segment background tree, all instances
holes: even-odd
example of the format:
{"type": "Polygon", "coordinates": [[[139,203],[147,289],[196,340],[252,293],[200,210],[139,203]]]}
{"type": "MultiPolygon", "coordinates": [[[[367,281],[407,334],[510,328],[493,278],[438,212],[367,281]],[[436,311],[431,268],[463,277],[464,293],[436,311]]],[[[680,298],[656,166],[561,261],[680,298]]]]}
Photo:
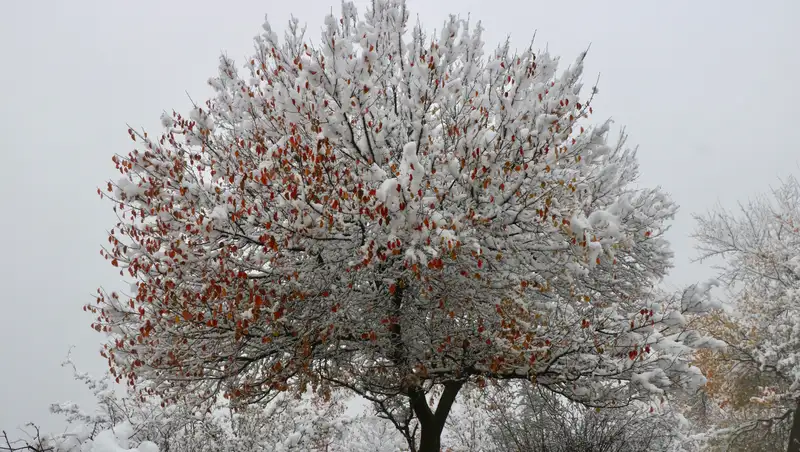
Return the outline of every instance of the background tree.
{"type": "Polygon", "coordinates": [[[760,402],[764,389],[782,386],[786,383],[771,372],[763,372],[751,352],[757,345],[757,337],[753,330],[747,330],[736,313],[719,312],[702,319],[698,328],[729,344],[725,350],[704,350],[697,353],[695,363],[708,378],[707,384],[692,397],[682,400],[686,416],[691,419],[695,432],[705,434],[699,443],[705,451],[771,451],[784,449],[788,439],[791,413],[786,411],[777,414],[774,406],[760,402]]]}
{"type": "Polygon", "coordinates": [[[718,209],[698,218],[696,235],[702,259],[714,258],[722,280],[731,290],[733,311],[717,329],[716,335],[729,343],[728,351],[709,362],[716,367],[711,389],[723,396],[721,401],[735,411],[723,425],[734,438],[762,436],[761,444],[777,443],[785,445],[791,430],[790,452],[800,450],[800,428],[798,412],[798,386],[800,374],[798,363],[800,348],[800,255],[800,183],[792,177],[773,190],[770,197],[760,197],[741,207],[737,213],[718,209]]]}
{"type": "Polygon", "coordinates": [[[639,404],[623,408],[593,409],[573,402],[540,386],[514,384],[485,393],[479,399],[463,402],[464,409],[455,414],[448,428],[448,444],[454,452],[494,452],[517,451],[558,452],[562,451],[609,452],[670,451],[679,450],[682,438],[682,424],[666,403],[656,407],[639,404]]]}
{"type": "Polygon", "coordinates": [[[515,54],[507,41],[485,58],[479,25],[452,16],[430,40],[419,25],[407,33],[408,10],[403,2],[376,0],[361,20],[351,2],[343,4],[341,17],[328,16],[317,47],[304,43],[304,32],[293,19],[282,43],[267,23],[243,72],[227,56],[220,60],[219,75],[209,81],[217,96],[185,115],[163,115],[164,133],[158,138],[129,129],[138,149],[113,158],[122,177],[106,187],[120,218],[102,255],[136,281],[130,294],[99,291],[93,327],[111,336],[103,351],[113,375],[146,394],[207,409],[221,393],[238,406],[266,402],[281,391],[312,391],[325,399],[333,388],[346,388],[364,397],[406,437],[410,449],[434,451],[459,390],[491,380],[525,380],[589,406],[618,406],[660,395],[671,383],[702,384],[702,375],[687,362],[692,348],[709,343],[688,329],[683,314],[705,310],[708,286],[698,287],[677,306],[655,301],[650,288],[670,267],[671,252],[661,236],[676,207],[662,191],[631,187],[637,173],[635,155],[623,142],[607,145],[608,121],[595,128],[584,124],[592,101],[580,97],[584,54],[558,76],[557,59],[529,48],[515,54]]]}

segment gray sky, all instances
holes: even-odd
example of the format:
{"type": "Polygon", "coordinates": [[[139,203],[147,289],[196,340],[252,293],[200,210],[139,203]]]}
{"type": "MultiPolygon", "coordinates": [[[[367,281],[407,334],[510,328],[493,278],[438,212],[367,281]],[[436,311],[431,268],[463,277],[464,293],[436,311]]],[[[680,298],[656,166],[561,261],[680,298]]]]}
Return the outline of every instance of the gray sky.
{"type": "MultiPolygon", "coordinates": [[[[76,345],[73,355],[81,370],[100,374],[106,366],[97,353],[102,337],[89,328],[92,318],[80,309],[99,286],[126,288],[98,252],[114,219],[108,203],[100,201],[94,190],[115,174],[110,155],[131,150],[126,123],[156,132],[162,110],[187,111],[187,92],[200,102],[209,92],[204,82],[215,72],[221,50],[243,63],[252,49],[252,37],[260,31],[264,13],[268,13],[275,28],[281,30],[292,12],[309,25],[309,37],[318,42],[321,22],[332,6],[338,12],[340,3],[330,0],[284,2],[184,0],[123,2],[103,0],[5,1],[0,16],[0,149],[5,176],[0,179],[0,237],[4,237],[0,278],[0,428],[9,429],[32,420],[51,430],[62,425],[46,411],[51,401],[91,402],[90,396],[59,365],[71,345],[76,345]]],[[[537,29],[537,42],[568,63],[591,42],[585,75],[588,86],[601,72],[600,93],[595,105],[596,120],[609,116],[628,129],[631,144],[640,144],[641,185],[662,185],[682,207],[670,234],[677,260],[668,284],[687,284],[712,274],[700,265],[692,265],[691,213],[704,211],[718,202],[728,207],[774,184],[780,176],[800,173],[800,155],[793,140],[793,112],[799,102],[800,34],[794,26],[800,16],[800,1],[732,1],[572,1],[567,9],[554,1],[466,0],[408,1],[411,9],[429,29],[440,26],[448,13],[467,14],[484,22],[486,46],[493,46],[508,34],[522,48],[537,29]]],[[[356,2],[362,12],[366,1],[356,2]]]]}

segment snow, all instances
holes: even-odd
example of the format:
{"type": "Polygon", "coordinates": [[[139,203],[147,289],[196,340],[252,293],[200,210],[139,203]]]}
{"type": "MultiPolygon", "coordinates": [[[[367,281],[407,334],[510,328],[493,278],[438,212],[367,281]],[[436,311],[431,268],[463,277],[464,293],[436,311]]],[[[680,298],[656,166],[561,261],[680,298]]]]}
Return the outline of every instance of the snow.
{"type": "Polygon", "coordinates": [[[456,158],[452,157],[448,163],[447,168],[453,178],[457,180],[460,178],[461,170],[460,162],[456,158]]]}
{"type": "Polygon", "coordinates": [[[166,113],[162,113],[161,119],[161,123],[163,127],[168,129],[173,127],[175,123],[171,116],[170,116],[165,112],[166,113]]]}
{"type": "Polygon", "coordinates": [[[417,196],[418,191],[423,181],[425,174],[423,166],[416,153],[417,146],[417,142],[409,142],[403,146],[403,153],[400,168],[400,180],[403,184],[413,196],[417,196]]]}
{"type": "Polygon", "coordinates": [[[681,301],[682,311],[686,312],[697,313],[707,312],[714,309],[720,309],[725,306],[721,301],[712,297],[710,292],[712,288],[721,285],[717,279],[713,279],[694,285],[685,291],[681,301]]]}
{"type": "Polygon", "coordinates": [[[664,372],[659,369],[641,373],[634,373],[631,378],[631,381],[636,384],[640,385],[647,391],[657,394],[663,394],[664,390],[659,386],[669,386],[671,382],[664,372]]]}
{"type": "Polygon", "coordinates": [[[223,222],[229,220],[229,209],[228,204],[219,204],[214,207],[209,216],[209,218],[219,221],[223,222]]]}
{"type": "Polygon", "coordinates": [[[384,180],[377,191],[377,197],[380,201],[382,203],[386,205],[391,205],[396,196],[397,191],[396,188],[399,184],[397,178],[390,178],[385,180],[384,180]]]}
{"type": "Polygon", "coordinates": [[[53,440],[55,447],[54,452],[159,452],[159,447],[151,441],[142,441],[135,445],[131,444],[130,438],[134,436],[134,427],[129,421],[124,421],[109,429],[93,432],[93,428],[87,425],[74,428],[64,435],[53,440]],[[93,433],[94,437],[90,438],[93,433]]]}
{"type": "Polygon", "coordinates": [[[362,176],[363,180],[368,181],[382,182],[386,180],[387,174],[382,168],[375,163],[373,163],[367,172],[362,176]]]}

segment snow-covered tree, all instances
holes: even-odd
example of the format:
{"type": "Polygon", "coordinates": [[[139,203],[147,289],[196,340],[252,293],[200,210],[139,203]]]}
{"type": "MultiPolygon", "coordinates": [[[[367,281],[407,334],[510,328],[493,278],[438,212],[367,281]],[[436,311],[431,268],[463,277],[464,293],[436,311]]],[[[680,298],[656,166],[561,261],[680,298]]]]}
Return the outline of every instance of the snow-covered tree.
{"type": "Polygon", "coordinates": [[[791,421],[791,411],[783,411],[776,417],[775,407],[770,404],[758,403],[764,388],[787,384],[771,372],[762,372],[759,365],[753,358],[752,350],[757,344],[756,336],[735,312],[728,313],[720,312],[704,318],[698,327],[730,345],[723,351],[702,351],[696,354],[695,364],[702,369],[708,380],[707,384],[692,397],[684,401],[684,412],[691,421],[697,437],[703,437],[699,443],[705,452],[733,452],[742,451],[765,452],[784,449],[788,439],[791,421]]]}
{"type": "Polygon", "coordinates": [[[676,207],[662,191],[631,186],[637,175],[635,152],[626,148],[624,137],[609,145],[609,121],[590,127],[591,99],[581,97],[584,54],[559,74],[558,59],[529,47],[516,54],[507,42],[484,56],[481,25],[450,16],[436,36],[426,37],[420,25],[407,31],[409,12],[402,1],[376,0],[361,20],[352,4],[344,2],[341,17],[328,16],[317,46],[305,41],[304,32],[293,19],[282,42],[267,22],[255,42],[257,51],[242,67],[223,56],[217,76],[209,80],[217,95],[186,115],[165,113],[161,137],[129,129],[137,149],[112,158],[122,176],[99,194],[112,199],[119,218],[102,255],[135,281],[130,293],[98,291],[97,303],[85,307],[97,316],[92,327],[111,336],[103,351],[116,378],[170,403],[179,400],[201,408],[221,394],[241,406],[270,399],[276,391],[312,391],[324,398],[332,388],[346,388],[366,398],[406,436],[410,449],[438,452],[444,423],[460,389],[492,380],[524,380],[589,406],[618,406],[660,395],[672,382],[699,384],[704,378],[688,361],[690,349],[708,343],[688,330],[683,313],[704,311],[708,286],[699,286],[677,305],[657,301],[650,288],[669,269],[671,253],[662,235],[676,207]]]}
{"type": "Polygon", "coordinates": [[[638,404],[621,408],[592,409],[575,403],[540,386],[510,384],[484,393],[461,404],[448,423],[446,434],[447,445],[455,452],[524,452],[528,451],[547,452],[638,452],[643,451],[664,452],[681,450],[683,418],[671,410],[669,404],[648,405],[638,404]]]}
{"type": "Polygon", "coordinates": [[[726,393],[746,395],[739,400],[725,399],[739,408],[738,425],[729,426],[727,433],[754,436],[753,430],[786,439],[791,429],[790,451],[800,451],[800,418],[797,414],[800,391],[800,185],[794,177],[782,182],[768,197],[761,197],[741,206],[737,213],[719,209],[698,217],[696,236],[701,259],[716,259],[721,279],[731,290],[733,311],[730,315],[726,336],[718,335],[729,343],[728,352],[722,357],[727,361],[718,380],[727,385],[726,393]]]}

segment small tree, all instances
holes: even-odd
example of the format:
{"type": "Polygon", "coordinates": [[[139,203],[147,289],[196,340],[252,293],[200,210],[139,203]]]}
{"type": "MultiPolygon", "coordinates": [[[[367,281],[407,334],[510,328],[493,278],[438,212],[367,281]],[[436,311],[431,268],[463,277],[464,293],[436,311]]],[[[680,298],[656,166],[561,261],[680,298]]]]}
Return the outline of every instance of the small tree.
{"type": "Polygon", "coordinates": [[[146,393],[203,406],[220,394],[242,405],[271,399],[277,391],[312,389],[324,397],[332,387],[346,388],[370,400],[405,436],[411,450],[432,451],[439,451],[442,428],[459,391],[466,385],[482,386],[487,379],[529,381],[590,406],[617,406],[659,394],[672,382],[702,382],[702,375],[686,361],[689,350],[704,341],[687,330],[682,313],[704,310],[705,291],[692,292],[680,308],[652,300],[651,285],[668,271],[671,252],[661,236],[676,207],[660,190],[630,187],[638,172],[634,152],[624,148],[624,136],[613,146],[607,145],[608,121],[595,129],[584,124],[592,101],[580,98],[584,54],[559,76],[556,59],[529,48],[515,55],[507,41],[484,59],[481,27],[451,16],[437,37],[428,40],[419,25],[407,34],[408,12],[403,2],[377,0],[360,21],[352,4],[344,3],[341,17],[328,16],[317,47],[304,43],[304,32],[293,19],[282,44],[267,22],[243,74],[228,57],[221,58],[219,75],[209,81],[218,94],[185,117],[176,113],[162,117],[165,131],[159,138],[129,129],[139,149],[112,158],[123,177],[107,186],[119,218],[102,255],[136,281],[131,295],[98,291],[94,328],[112,336],[103,351],[115,376],[146,393]]]}
{"type": "MultiPolygon", "coordinates": [[[[800,322],[800,206],[800,183],[792,177],[773,190],[770,198],[762,197],[740,207],[739,213],[718,209],[698,218],[696,236],[702,259],[717,258],[721,280],[731,288],[734,310],[723,329],[718,327],[716,335],[728,342],[728,352],[710,361],[721,371],[712,380],[712,389],[723,396],[721,401],[732,410],[730,419],[722,425],[736,438],[754,435],[754,431],[764,434],[767,439],[785,444],[791,430],[790,451],[800,451],[800,408],[798,404],[800,377],[800,331],[797,326],[800,322]]],[[[767,444],[767,440],[761,437],[759,444],[767,444]]]]}

